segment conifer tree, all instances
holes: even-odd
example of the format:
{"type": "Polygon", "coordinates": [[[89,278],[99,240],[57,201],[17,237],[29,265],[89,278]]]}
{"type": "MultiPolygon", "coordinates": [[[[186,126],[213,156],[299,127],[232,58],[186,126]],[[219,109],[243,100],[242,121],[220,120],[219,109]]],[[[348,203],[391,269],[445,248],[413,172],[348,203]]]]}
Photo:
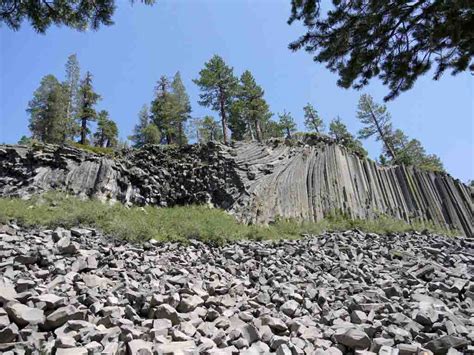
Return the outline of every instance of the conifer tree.
{"type": "Polygon", "coordinates": [[[291,139],[294,132],[296,132],[296,124],[293,117],[292,118],[291,113],[284,111],[283,113],[278,115],[279,117],[279,124],[281,128],[285,133],[286,134],[286,138],[291,139]]]}
{"type": "Polygon", "coordinates": [[[400,164],[416,166],[425,170],[438,171],[444,171],[444,168],[440,158],[433,154],[429,155],[426,152],[420,141],[416,139],[410,139],[401,129],[396,129],[389,138],[389,139],[397,157],[396,159],[391,158],[389,153],[385,148],[382,155],[386,164],[395,165],[400,164]]]}
{"type": "Polygon", "coordinates": [[[250,71],[246,70],[241,76],[239,86],[236,95],[237,99],[233,104],[230,126],[234,137],[235,132],[238,139],[242,139],[245,132],[250,136],[253,141],[255,137],[258,141],[262,141],[263,135],[262,128],[271,116],[268,105],[264,99],[264,91],[256,82],[250,71]]]}
{"type": "Polygon", "coordinates": [[[95,93],[92,84],[92,76],[90,72],[87,72],[85,77],[81,83],[79,90],[80,103],[79,108],[78,119],[80,123],[80,144],[88,144],[87,136],[90,132],[90,129],[88,127],[88,122],[95,121],[97,117],[97,114],[94,108],[96,104],[101,98],[99,94],[95,93]]]}
{"type": "Polygon", "coordinates": [[[63,84],[65,89],[66,95],[66,116],[67,122],[69,127],[65,133],[68,139],[72,139],[75,135],[78,128],[75,119],[78,113],[79,95],[80,69],[76,54],[71,54],[68,58],[65,68],[66,68],[66,78],[63,84]]]}
{"type": "Polygon", "coordinates": [[[106,110],[102,110],[98,113],[97,120],[97,130],[94,134],[95,141],[95,145],[99,147],[116,147],[118,142],[118,128],[115,122],[109,118],[109,114],[106,110]]]}
{"type": "Polygon", "coordinates": [[[289,23],[300,19],[307,28],[307,32],[289,46],[293,50],[304,49],[313,55],[314,60],[326,64],[331,71],[337,72],[339,76],[338,85],[347,88],[351,87],[360,88],[368,84],[372,78],[379,77],[391,91],[384,99],[389,101],[404,91],[412,88],[417,78],[433,69],[433,79],[438,80],[446,70],[451,70],[453,75],[467,70],[474,71],[474,52],[472,48],[473,8],[472,1],[437,1],[433,0],[401,1],[362,0],[356,1],[332,1],[333,6],[321,11],[321,0],[291,0],[292,12],[289,23]]]}
{"type": "Polygon", "coordinates": [[[185,133],[185,127],[186,123],[190,117],[191,111],[191,107],[189,97],[187,93],[181,78],[179,70],[175,75],[172,82],[171,86],[173,91],[172,94],[174,96],[174,100],[177,106],[176,113],[175,122],[173,122],[176,127],[175,129],[177,138],[177,142],[180,146],[188,142],[185,133]]]}
{"type": "Polygon", "coordinates": [[[200,142],[202,143],[206,143],[210,141],[218,141],[222,140],[223,134],[222,136],[222,131],[220,130],[219,125],[212,116],[205,116],[202,120],[200,131],[200,142]]]}
{"type": "Polygon", "coordinates": [[[177,97],[172,92],[170,82],[165,76],[161,76],[155,89],[155,97],[151,105],[151,114],[152,120],[160,132],[161,137],[167,144],[171,144],[175,143],[178,132],[178,128],[176,122],[180,109],[177,97]]]}
{"type": "Polygon", "coordinates": [[[54,75],[48,75],[42,78],[39,88],[34,93],[33,99],[29,102],[27,111],[30,115],[29,128],[32,133],[32,137],[43,142],[59,144],[64,142],[68,127],[66,119],[65,92],[64,88],[54,75]]]}
{"type": "Polygon", "coordinates": [[[342,121],[338,116],[330,122],[329,129],[329,136],[331,137],[339,144],[358,154],[363,157],[367,157],[367,151],[363,148],[362,143],[351,134],[348,130],[346,125],[342,121]]]}
{"type": "MultiPolygon", "coordinates": [[[[44,33],[50,25],[54,24],[59,25],[64,25],[77,30],[82,31],[89,29],[97,30],[102,25],[113,25],[112,16],[116,8],[115,0],[84,0],[40,1],[0,0],[0,24],[3,22],[9,27],[15,30],[19,29],[23,21],[28,21],[35,30],[40,33],[44,33]]],[[[148,5],[154,4],[156,0],[142,0],[141,2],[148,5]]],[[[133,4],[134,0],[129,1],[133,4]]]]}
{"type": "Polygon", "coordinates": [[[279,123],[275,121],[270,119],[271,120],[266,121],[263,128],[263,137],[264,139],[275,138],[280,138],[284,136],[284,132],[283,129],[279,123]]]}
{"type": "Polygon", "coordinates": [[[205,65],[205,68],[200,71],[198,79],[193,80],[201,89],[200,99],[199,103],[203,106],[210,107],[215,111],[219,112],[221,120],[224,144],[228,144],[227,129],[229,112],[236,93],[238,82],[233,73],[233,68],[227,66],[222,58],[215,54],[205,65]]]}
{"type": "Polygon", "coordinates": [[[391,159],[396,160],[396,153],[389,138],[392,134],[392,128],[391,117],[385,105],[380,105],[375,103],[370,95],[365,94],[360,97],[358,108],[357,116],[361,123],[366,126],[359,131],[359,139],[366,139],[370,137],[375,136],[377,140],[382,141],[383,145],[391,159]]]}
{"type": "Polygon", "coordinates": [[[139,148],[146,144],[159,144],[161,139],[160,132],[156,125],[150,121],[150,117],[147,105],[143,105],[143,106],[139,113],[139,121],[137,125],[136,124],[133,131],[133,135],[128,138],[132,141],[135,148],[139,148]]]}
{"type": "Polygon", "coordinates": [[[308,130],[313,131],[317,133],[321,133],[324,129],[324,124],[318,113],[312,104],[309,103],[303,108],[304,112],[304,122],[305,126],[308,130]]]}

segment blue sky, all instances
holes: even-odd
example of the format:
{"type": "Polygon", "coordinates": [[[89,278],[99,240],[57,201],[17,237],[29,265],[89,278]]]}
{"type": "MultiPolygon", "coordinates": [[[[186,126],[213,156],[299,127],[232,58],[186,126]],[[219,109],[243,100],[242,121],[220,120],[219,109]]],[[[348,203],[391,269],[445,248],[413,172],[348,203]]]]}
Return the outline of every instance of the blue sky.
{"type": "MultiPolygon", "coordinates": [[[[63,27],[51,27],[45,35],[36,34],[27,23],[16,33],[4,26],[0,27],[0,142],[14,143],[23,135],[28,135],[27,104],[43,76],[51,73],[63,80],[65,62],[69,54],[77,53],[83,74],[87,69],[94,74],[94,86],[103,98],[97,108],[109,110],[112,118],[118,122],[122,139],[128,136],[137,120],[137,114],[143,104],[151,101],[155,84],[161,75],[171,76],[179,70],[189,93],[193,107],[193,115],[202,116],[213,112],[197,105],[199,90],[192,81],[212,54],[220,54],[238,75],[248,68],[264,90],[272,112],[290,111],[297,120],[299,129],[303,130],[302,107],[308,102],[312,102],[326,122],[339,114],[353,133],[361,127],[355,116],[358,99],[362,93],[369,93],[380,103],[387,90],[377,79],[361,91],[341,89],[336,84],[337,76],[331,73],[322,65],[314,63],[310,55],[304,52],[293,53],[287,49],[288,44],[304,32],[299,24],[288,26],[286,22],[290,11],[289,0],[159,0],[154,7],[146,7],[138,2],[133,6],[126,0],[118,0],[118,7],[114,17],[115,25],[82,33],[63,27]]],[[[414,88],[387,104],[395,127],[403,129],[409,136],[420,139],[428,153],[434,153],[440,156],[450,174],[464,181],[474,178],[473,145],[473,77],[467,72],[454,77],[448,74],[435,83],[428,75],[419,79],[414,88]]],[[[367,140],[364,144],[368,149],[371,157],[376,158],[380,151],[380,143],[367,140]]]]}

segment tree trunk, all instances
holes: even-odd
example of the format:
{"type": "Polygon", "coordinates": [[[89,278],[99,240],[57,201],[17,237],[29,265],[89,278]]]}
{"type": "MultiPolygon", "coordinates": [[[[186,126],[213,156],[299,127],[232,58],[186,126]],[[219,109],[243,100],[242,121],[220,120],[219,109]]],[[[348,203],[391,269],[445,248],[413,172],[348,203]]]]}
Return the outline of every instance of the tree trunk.
{"type": "Polygon", "coordinates": [[[183,126],[181,120],[178,124],[178,142],[179,146],[182,146],[183,144],[183,126]]]}
{"type": "Polygon", "coordinates": [[[370,113],[371,115],[378,132],[386,148],[393,160],[396,160],[396,154],[384,133],[381,126],[379,124],[371,106],[369,103],[370,113]]]}
{"type": "Polygon", "coordinates": [[[85,145],[86,143],[87,125],[87,120],[86,118],[82,118],[81,123],[81,135],[80,144],[85,145]]]}
{"type": "Polygon", "coordinates": [[[260,125],[260,121],[257,119],[255,122],[255,127],[256,131],[257,141],[260,142],[262,141],[262,131],[260,125]]]}
{"type": "Polygon", "coordinates": [[[287,138],[290,139],[291,139],[291,133],[289,127],[286,127],[287,133],[287,138]]]}
{"type": "Polygon", "coordinates": [[[254,133],[252,128],[252,124],[249,122],[247,125],[249,131],[251,136],[251,139],[253,142],[254,138],[254,133]]]}
{"type": "Polygon", "coordinates": [[[221,120],[222,124],[223,136],[223,141],[226,146],[228,142],[227,139],[227,124],[225,108],[225,104],[223,98],[221,98],[220,101],[221,120]]]}

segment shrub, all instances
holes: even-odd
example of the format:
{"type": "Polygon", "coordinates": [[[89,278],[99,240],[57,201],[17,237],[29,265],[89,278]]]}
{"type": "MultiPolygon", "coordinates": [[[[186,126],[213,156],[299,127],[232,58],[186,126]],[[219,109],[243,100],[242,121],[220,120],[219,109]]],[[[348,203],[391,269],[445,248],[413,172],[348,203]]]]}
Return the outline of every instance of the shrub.
{"type": "Polygon", "coordinates": [[[180,241],[185,242],[190,239],[197,239],[207,242],[218,244],[228,241],[245,239],[258,240],[299,238],[304,234],[320,234],[326,231],[341,231],[355,229],[367,232],[384,233],[400,233],[424,229],[441,234],[456,234],[433,226],[420,223],[410,225],[402,221],[382,216],[375,220],[351,220],[340,214],[336,214],[316,223],[281,219],[269,225],[247,225],[238,223],[236,219],[224,211],[204,206],[180,206],[163,208],[150,206],[142,207],[127,207],[119,203],[111,204],[92,199],[82,200],[78,198],[55,192],[35,196],[28,200],[16,198],[0,198],[0,224],[13,220],[26,227],[38,227],[55,228],[59,226],[67,228],[80,226],[96,228],[107,234],[120,238],[133,241],[144,241],[152,238],[163,241],[180,241]]]}

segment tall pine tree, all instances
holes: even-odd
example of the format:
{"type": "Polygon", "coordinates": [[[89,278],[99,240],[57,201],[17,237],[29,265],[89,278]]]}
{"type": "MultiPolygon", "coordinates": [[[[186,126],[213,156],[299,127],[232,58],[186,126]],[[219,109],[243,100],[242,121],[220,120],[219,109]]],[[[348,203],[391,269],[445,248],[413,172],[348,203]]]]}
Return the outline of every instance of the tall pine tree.
{"type": "Polygon", "coordinates": [[[201,89],[200,99],[199,103],[203,106],[210,107],[215,111],[219,112],[221,120],[224,144],[228,143],[227,129],[229,112],[237,90],[238,82],[237,78],[234,76],[232,67],[227,66],[223,59],[219,55],[215,55],[205,64],[205,68],[200,71],[198,79],[193,80],[201,89]]]}
{"type": "Polygon", "coordinates": [[[169,80],[165,76],[161,76],[155,89],[155,97],[151,105],[151,114],[152,120],[155,125],[159,129],[162,141],[164,141],[168,144],[174,144],[178,133],[178,129],[176,122],[178,116],[179,110],[177,98],[172,94],[171,87],[169,80]]]}
{"type": "Polygon", "coordinates": [[[65,82],[63,83],[66,93],[65,97],[66,99],[66,118],[68,126],[67,132],[65,132],[67,139],[72,139],[75,135],[78,128],[75,119],[78,113],[79,97],[79,92],[80,70],[79,63],[76,54],[73,54],[69,56],[65,67],[66,71],[66,75],[65,82]]]}
{"type": "Polygon", "coordinates": [[[392,128],[391,117],[385,105],[376,104],[370,95],[365,94],[360,97],[357,115],[361,123],[366,126],[359,131],[359,139],[366,139],[370,137],[375,136],[377,140],[382,141],[384,147],[387,151],[391,159],[396,159],[396,153],[389,138],[392,134],[392,128]]]}
{"type": "Polygon", "coordinates": [[[32,138],[48,143],[52,143],[59,144],[65,141],[66,134],[68,127],[66,117],[66,94],[63,86],[54,75],[47,75],[42,79],[39,87],[34,93],[33,98],[28,105],[27,111],[30,115],[29,128],[32,133],[32,138]]]}
{"type": "Polygon", "coordinates": [[[85,77],[81,83],[79,91],[80,103],[79,108],[78,119],[80,123],[80,144],[88,144],[87,136],[90,132],[90,129],[88,127],[88,123],[96,120],[97,116],[95,109],[95,105],[101,98],[99,94],[95,93],[92,84],[92,76],[90,72],[87,72],[85,77]]]}
{"type": "Polygon", "coordinates": [[[177,106],[176,111],[176,116],[174,120],[175,129],[177,138],[177,142],[180,146],[187,143],[187,138],[185,132],[185,127],[186,123],[190,117],[191,111],[191,106],[189,98],[181,78],[179,70],[174,77],[171,85],[175,102],[177,106]]]}
{"type": "Polygon", "coordinates": [[[263,97],[264,95],[264,91],[256,82],[250,71],[246,70],[241,76],[239,86],[237,92],[237,99],[233,105],[233,112],[231,122],[231,130],[239,133],[241,136],[242,126],[253,141],[255,137],[258,141],[262,141],[263,137],[263,128],[272,115],[269,111],[269,107],[263,97]]]}

